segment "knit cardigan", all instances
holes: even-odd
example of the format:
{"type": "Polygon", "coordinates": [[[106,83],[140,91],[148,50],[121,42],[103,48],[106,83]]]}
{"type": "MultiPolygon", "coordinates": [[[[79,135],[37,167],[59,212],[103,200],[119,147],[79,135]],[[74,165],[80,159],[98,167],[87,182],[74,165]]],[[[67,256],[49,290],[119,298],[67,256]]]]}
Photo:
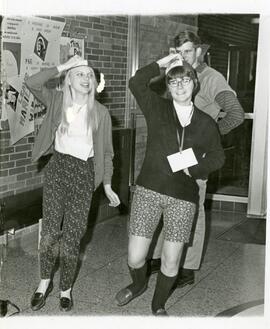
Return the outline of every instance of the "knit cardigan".
{"type": "MultiPolygon", "coordinates": [[[[29,77],[25,80],[26,85],[36,98],[40,101],[47,107],[47,111],[41,127],[35,141],[32,153],[32,160],[37,161],[41,156],[53,153],[55,136],[56,131],[61,121],[62,112],[63,92],[55,89],[50,89],[46,87],[46,82],[58,74],[58,71],[56,67],[47,68],[29,77]]],[[[93,132],[94,163],[95,181],[95,189],[99,186],[102,181],[104,185],[111,184],[111,180],[113,172],[113,165],[112,160],[114,156],[112,142],[112,132],[111,119],[108,111],[105,106],[104,106],[95,100],[95,105],[97,109],[98,119],[98,127],[97,131],[93,132]]]]}
{"type": "Polygon", "coordinates": [[[175,117],[173,112],[175,111],[173,101],[159,96],[149,88],[149,83],[152,78],[160,74],[159,66],[155,62],[137,70],[135,75],[129,81],[129,87],[142,111],[146,119],[148,134],[146,152],[142,167],[137,179],[136,183],[144,187],[160,193],[180,199],[196,203],[198,200],[198,186],[195,179],[206,179],[210,173],[222,167],[224,160],[224,152],[220,140],[220,134],[216,122],[209,116],[195,107],[190,123],[185,129],[183,149],[192,148],[198,162],[198,164],[188,168],[191,177],[183,172],[183,170],[173,173],[167,160],[167,156],[179,151],[179,145],[177,141],[177,128],[181,139],[183,129],[179,122],[175,117]]]}

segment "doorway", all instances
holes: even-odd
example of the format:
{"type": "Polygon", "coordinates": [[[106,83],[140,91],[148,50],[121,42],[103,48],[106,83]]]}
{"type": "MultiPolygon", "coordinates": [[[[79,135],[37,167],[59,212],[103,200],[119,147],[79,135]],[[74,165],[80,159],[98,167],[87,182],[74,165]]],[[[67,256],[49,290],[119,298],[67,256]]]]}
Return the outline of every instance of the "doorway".
{"type": "Polygon", "coordinates": [[[208,183],[208,194],[214,195],[217,200],[219,195],[221,200],[222,198],[228,201],[236,201],[247,202],[249,186],[250,163],[252,140],[254,99],[257,49],[253,48],[234,46],[230,46],[226,49],[227,57],[227,81],[236,93],[239,101],[245,113],[245,119],[243,123],[226,135],[222,136],[222,144],[224,149],[226,160],[222,169],[210,175],[208,183]]]}
{"type": "Polygon", "coordinates": [[[217,14],[215,15],[203,14],[198,16],[198,31],[203,43],[210,44],[206,59],[209,65],[218,71],[223,74],[229,84],[236,93],[239,101],[245,113],[245,119],[243,123],[234,129],[228,134],[222,137],[222,143],[224,148],[226,159],[225,163],[222,169],[210,175],[208,182],[207,198],[212,200],[233,202],[248,203],[249,197],[251,164],[254,129],[253,121],[254,117],[255,78],[257,63],[257,50],[259,30],[259,15],[255,14],[217,14]]]}

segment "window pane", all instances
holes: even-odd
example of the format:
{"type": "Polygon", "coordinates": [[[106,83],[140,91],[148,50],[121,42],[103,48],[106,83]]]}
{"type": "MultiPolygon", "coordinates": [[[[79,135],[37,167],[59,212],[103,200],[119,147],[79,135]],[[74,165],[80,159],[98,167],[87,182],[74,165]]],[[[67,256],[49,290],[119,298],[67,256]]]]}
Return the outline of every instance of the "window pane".
{"type": "Polygon", "coordinates": [[[246,119],[243,124],[235,129],[227,135],[223,137],[222,142],[226,158],[225,163],[222,169],[211,174],[208,181],[207,193],[211,193],[240,196],[248,196],[249,171],[250,165],[251,142],[252,132],[252,125],[253,121],[246,119]]]}

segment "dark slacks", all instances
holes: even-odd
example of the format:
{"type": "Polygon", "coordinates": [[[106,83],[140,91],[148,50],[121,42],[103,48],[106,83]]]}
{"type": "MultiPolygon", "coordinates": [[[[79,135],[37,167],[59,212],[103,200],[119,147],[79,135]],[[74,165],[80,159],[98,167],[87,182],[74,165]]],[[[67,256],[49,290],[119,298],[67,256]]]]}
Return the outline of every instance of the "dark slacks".
{"type": "Polygon", "coordinates": [[[88,216],[91,203],[92,194],[94,190],[94,171],[93,158],[89,158],[86,162],[72,156],[55,152],[45,169],[44,187],[43,194],[43,216],[40,249],[40,269],[41,279],[49,279],[58,256],[60,253],[60,289],[63,291],[72,287],[76,271],[80,248],[80,242],[87,228],[88,216]]]}

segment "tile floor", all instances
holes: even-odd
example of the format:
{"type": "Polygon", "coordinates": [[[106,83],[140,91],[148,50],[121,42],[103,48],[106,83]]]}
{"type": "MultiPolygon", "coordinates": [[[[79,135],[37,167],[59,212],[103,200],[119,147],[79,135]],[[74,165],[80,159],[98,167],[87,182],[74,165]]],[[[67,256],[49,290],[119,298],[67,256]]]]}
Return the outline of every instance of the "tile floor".
{"type": "MultiPolygon", "coordinates": [[[[260,306],[251,314],[263,317],[265,245],[254,240],[255,243],[246,243],[241,235],[240,239],[238,234],[234,234],[234,227],[246,220],[245,215],[241,213],[214,211],[207,213],[208,233],[206,253],[200,271],[196,273],[196,279],[195,284],[174,291],[167,303],[168,314],[177,317],[215,317],[225,311],[247,303],[254,303],[260,306]]],[[[117,315],[140,315],[147,316],[151,314],[150,305],[156,279],[156,274],[150,278],[148,291],[125,306],[119,307],[115,304],[114,296],[119,289],[130,283],[127,265],[127,251],[126,216],[119,216],[96,225],[95,229],[90,229],[84,240],[81,256],[80,267],[73,290],[74,307],[68,315],[92,316],[117,315]]],[[[58,271],[54,277],[54,289],[48,298],[45,307],[34,313],[29,306],[29,300],[39,280],[37,241],[37,231],[29,233],[11,241],[8,247],[6,260],[1,269],[0,299],[8,299],[21,308],[20,316],[35,317],[43,315],[52,316],[60,316],[67,315],[59,310],[58,286],[59,278],[58,271]]],[[[259,226],[262,220],[257,220],[259,226]]]]}

